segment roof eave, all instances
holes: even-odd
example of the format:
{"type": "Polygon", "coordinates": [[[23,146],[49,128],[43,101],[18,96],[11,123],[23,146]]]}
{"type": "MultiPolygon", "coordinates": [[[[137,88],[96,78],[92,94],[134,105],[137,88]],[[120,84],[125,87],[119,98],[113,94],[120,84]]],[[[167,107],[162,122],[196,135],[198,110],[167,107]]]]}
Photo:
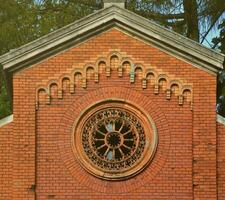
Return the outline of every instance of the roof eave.
{"type": "Polygon", "coordinates": [[[2,119],[0,119],[0,127],[2,127],[12,122],[13,122],[13,115],[14,114],[10,115],[2,119]]]}
{"type": "Polygon", "coordinates": [[[140,37],[151,42],[156,43],[175,51],[178,56],[182,55],[191,62],[193,60],[198,65],[202,66],[202,68],[215,73],[222,69],[223,69],[224,55],[209,49],[181,35],[162,27],[157,24],[131,12],[113,5],[113,6],[101,10],[73,23],[51,33],[19,48],[11,51],[0,57],[0,62],[7,72],[13,72],[21,68],[30,63],[30,60],[34,59],[35,61],[38,57],[42,58],[43,54],[48,54],[48,51],[69,41],[77,40],[79,43],[79,38],[89,34],[91,30],[98,29],[104,30],[104,27],[110,27],[110,23],[124,29],[137,34],[140,37]]]}
{"type": "Polygon", "coordinates": [[[217,122],[221,124],[225,125],[225,117],[221,116],[222,115],[217,114],[217,122]]]}

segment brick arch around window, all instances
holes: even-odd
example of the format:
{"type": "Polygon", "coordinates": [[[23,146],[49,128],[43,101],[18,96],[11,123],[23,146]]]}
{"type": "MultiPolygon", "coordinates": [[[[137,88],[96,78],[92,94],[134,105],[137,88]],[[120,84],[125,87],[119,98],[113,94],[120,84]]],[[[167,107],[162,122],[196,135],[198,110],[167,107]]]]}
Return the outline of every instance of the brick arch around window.
{"type": "Polygon", "coordinates": [[[66,112],[61,120],[61,122],[57,128],[58,134],[57,142],[61,160],[66,168],[72,175],[74,179],[84,186],[89,188],[94,191],[104,193],[126,193],[134,190],[146,184],[151,184],[157,174],[162,170],[169,155],[171,146],[171,125],[169,124],[165,114],[159,103],[149,100],[148,97],[139,92],[129,89],[123,87],[119,88],[115,87],[109,87],[107,88],[103,88],[90,92],[77,100],[75,100],[67,107],[66,112]],[[159,139],[154,157],[145,169],[135,177],[123,180],[123,184],[120,184],[120,181],[113,181],[103,180],[90,175],[80,164],[79,160],[81,157],[74,156],[73,145],[73,134],[74,124],[87,107],[102,101],[119,101],[130,102],[133,105],[137,105],[143,109],[153,120],[157,129],[159,139]]]}

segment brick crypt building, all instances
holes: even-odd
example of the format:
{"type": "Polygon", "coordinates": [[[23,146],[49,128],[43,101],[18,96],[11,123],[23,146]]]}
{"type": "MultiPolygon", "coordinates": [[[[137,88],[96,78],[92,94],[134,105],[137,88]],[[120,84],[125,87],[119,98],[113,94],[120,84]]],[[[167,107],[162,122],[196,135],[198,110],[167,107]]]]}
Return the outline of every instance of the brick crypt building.
{"type": "Polygon", "coordinates": [[[224,56],[178,34],[162,27],[144,18],[124,9],[124,1],[105,1],[104,8],[84,18],[6,54],[0,57],[0,63],[2,64],[13,104],[13,115],[0,121],[0,200],[44,200],[51,199],[62,200],[67,199],[85,200],[89,199],[120,200],[124,199],[173,200],[209,200],[225,200],[225,119],[216,114],[216,88],[218,71],[223,68],[224,56]]]}

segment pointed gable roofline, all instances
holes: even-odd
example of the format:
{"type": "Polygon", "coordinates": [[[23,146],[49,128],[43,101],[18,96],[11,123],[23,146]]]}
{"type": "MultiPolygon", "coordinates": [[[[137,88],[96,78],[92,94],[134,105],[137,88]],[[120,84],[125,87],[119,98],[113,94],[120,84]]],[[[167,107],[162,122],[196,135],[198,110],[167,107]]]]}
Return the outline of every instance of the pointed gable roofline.
{"type": "Polygon", "coordinates": [[[113,5],[100,10],[77,21],[36,40],[16,49],[14,49],[5,54],[0,57],[0,62],[3,66],[4,71],[6,75],[9,88],[12,88],[12,84],[11,77],[14,72],[38,62],[48,57],[75,45],[89,38],[113,27],[116,27],[123,31],[144,41],[156,46],[161,49],[171,54],[192,64],[197,67],[210,73],[216,74],[219,70],[223,69],[224,55],[213,50],[209,49],[198,43],[170,30],[163,27],[151,21],[132,12],[112,4],[113,5]]]}
{"type": "Polygon", "coordinates": [[[112,6],[100,10],[90,15],[51,33],[19,48],[11,50],[7,53],[1,56],[0,57],[0,62],[3,66],[4,70],[11,71],[17,70],[25,66],[27,62],[38,56],[42,56],[44,52],[48,54],[52,49],[70,42],[75,44],[80,42],[82,40],[109,28],[114,26],[125,30],[141,39],[146,40],[166,50],[186,59],[193,64],[197,64],[204,69],[215,72],[223,68],[224,55],[208,48],[175,32],[165,28],[151,21],[125,9],[123,9],[115,5],[110,5],[112,6]]]}

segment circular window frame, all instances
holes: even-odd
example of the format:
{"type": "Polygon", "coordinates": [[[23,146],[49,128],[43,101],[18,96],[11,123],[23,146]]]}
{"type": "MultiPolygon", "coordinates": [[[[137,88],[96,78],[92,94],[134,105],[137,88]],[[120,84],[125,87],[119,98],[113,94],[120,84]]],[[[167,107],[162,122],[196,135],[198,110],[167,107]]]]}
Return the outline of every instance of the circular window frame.
{"type": "Polygon", "coordinates": [[[98,178],[109,180],[125,180],[130,178],[136,175],[145,169],[149,164],[152,160],[155,154],[157,148],[158,142],[157,128],[154,122],[150,116],[141,108],[135,104],[131,102],[120,99],[104,99],[106,100],[99,101],[93,104],[88,107],[80,114],[75,122],[73,127],[71,143],[73,152],[80,165],[90,174],[98,178]],[[141,123],[144,128],[144,133],[146,137],[146,142],[144,150],[142,154],[138,160],[131,167],[124,170],[110,172],[101,168],[96,166],[88,157],[86,153],[83,148],[82,140],[83,128],[87,120],[91,118],[95,113],[107,108],[111,109],[114,108],[118,108],[129,112],[136,116],[141,123]]]}

